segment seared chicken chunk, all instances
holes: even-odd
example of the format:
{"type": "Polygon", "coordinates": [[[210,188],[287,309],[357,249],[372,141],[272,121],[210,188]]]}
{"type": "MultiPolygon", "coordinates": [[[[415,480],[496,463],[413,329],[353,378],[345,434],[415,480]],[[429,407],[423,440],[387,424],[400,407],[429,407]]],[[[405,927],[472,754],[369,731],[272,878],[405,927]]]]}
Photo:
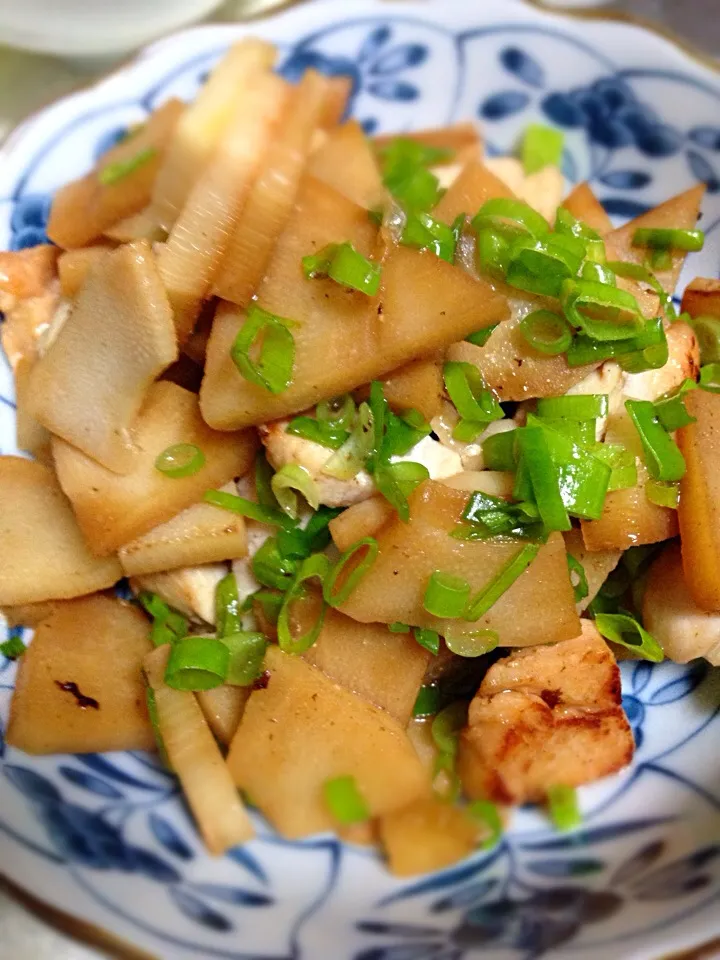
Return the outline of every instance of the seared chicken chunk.
{"type": "Polygon", "coordinates": [[[582,620],[582,634],[576,638],[549,646],[538,646],[518,651],[491,666],[470,706],[468,725],[460,738],[459,772],[466,794],[473,799],[487,797],[500,803],[520,803],[543,800],[552,785],[576,786],[617,771],[629,763],[633,754],[633,737],[621,705],[620,674],[613,655],[591,622],[582,620]]]}
{"type": "Polygon", "coordinates": [[[41,245],[36,247],[15,252],[0,252],[0,309],[5,315],[5,322],[2,327],[1,345],[13,370],[23,361],[34,362],[38,354],[38,341],[53,323],[60,291],[56,267],[58,249],[49,245],[41,245]]]}
{"type": "Polygon", "coordinates": [[[677,542],[666,547],[661,555],[653,564],[649,572],[643,600],[643,620],[646,628],[661,645],[667,657],[679,663],[685,663],[697,657],[703,657],[714,665],[720,665],[720,614],[705,611],[696,605],[685,584],[680,546],[677,542]]]}
{"type": "Polygon", "coordinates": [[[190,619],[210,624],[215,624],[215,598],[217,586],[228,572],[228,567],[222,563],[214,563],[132,578],[130,584],[135,594],[144,591],[155,593],[168,604],[190,619]]]}

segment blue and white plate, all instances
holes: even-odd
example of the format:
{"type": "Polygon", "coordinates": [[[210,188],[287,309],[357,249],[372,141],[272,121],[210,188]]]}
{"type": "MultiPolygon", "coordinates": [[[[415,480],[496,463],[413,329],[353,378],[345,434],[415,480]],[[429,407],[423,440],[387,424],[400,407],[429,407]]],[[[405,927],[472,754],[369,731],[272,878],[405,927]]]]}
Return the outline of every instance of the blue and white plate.
{"type": "MultiPolygon", "coordinates": [[[[126,754],[32,758],[3,745],[2,732],[12,690],[14,667],[0,658],[0,872],[48,903],[161,958],[227,958],[233,960],[529,960],[541,957],[642,960],[710,940],[720,933],[720,770],[720,676],[700,661],[687,666],[624,664],[624,701],[639,748],[632,768],[581,792],[585,824],[572,835],[556,835],[538,811],[520,810],[501,845],[440,873],[409,881],[392,879],[374,853],[322,836],[298,844],[283,841],[257,816],[258,839],[218,861],[207,856],[172,779],[146,755],[126,754]]],[[[708,187],[702,224],[709,236],[705,252],[690,259],[686,274],[717,275],[720,254],[720,76],[660,37],[632,25],[551,15],[516,0],[381,3],[376,0],[317,0],[250,27],[203,27],[164,40],[92,89],[67,98],[29,121],[0,149],[0,246],[16,249],[42,242],[52,190],[80,174],[127,129],[172,94],[190,98],[231,41],[251,29],[279,44],[284,75],[297,78],[307,66],[353,77],[352,111],[368,132],[402,131],[470,119],[481,121],[491,153],[509,151],[530,121],[555,124],[566,133],[565,171],[570,181],[589,179],[611,215],[621,221],[702,180],[708,187]]],[[[7,364],[0,355],[0,451],[14,453],[13,387],[7,364]]]]}

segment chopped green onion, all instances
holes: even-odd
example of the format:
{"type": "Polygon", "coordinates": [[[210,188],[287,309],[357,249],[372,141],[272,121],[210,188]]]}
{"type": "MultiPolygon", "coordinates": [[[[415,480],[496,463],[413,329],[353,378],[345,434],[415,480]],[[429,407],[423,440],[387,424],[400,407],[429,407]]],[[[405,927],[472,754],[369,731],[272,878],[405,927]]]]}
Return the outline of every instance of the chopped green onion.
{"type": "Polygon", "coordinates": [[[604,254],[604,244],[599,233],[577,218],[568,210],[564,207],[558,207],[556,214],[556,218],[554,226],[554,232],[561,235],[572,236],[582,240],[588,245],[589,253],[593,254],[592,259],[597,262],[601,262],[605,259],[604,254]]]}
{"type": "Polygon", "coordinates": [[[616,276],[614,271],[605,263],[600,263],[590,260],[586,260],[580,271],[580,278],[586,280],[610,286],[616,286],[616,276]]]}
{"type": "Polygon", "coordinates": [[[608,492],[616,490],[632,488],[637,485],[638,479],[637,463],[634,455],[631,451],[619,444],[611,444],[603,442],[591,446],[591,452],[594,457],[607,465],[611,470],[608,486],[608,492]]]}
{"type": "Polygon", "coordinates": [[[267,641],[263,633],[239,631],[225,635],[220,638],[229,651],[229,663],[225,683],[235,686],[247,686],[253,683],[262,673],[267,641]]]}
{"type": "Polygon", "coordinates": [[[645,284],[657,294],[667,316],[674,320],[677,315],[673,305],[672,296],[666,292],[654,274],[643,265],[621,261],[608,262],[606,266],[618,276],[636,280],[645,284]]]}
{"type": "Polygon", "coordinates": [[[705,236],[703,231],[682,229],[641,228],[635,230],[632,239],[632,245],[636,247],[646,247],[656,250],[666,251],[671,249],[693,252],[697,252],[703,249],[705,236]]]}
{"type": "Polygon", "coordinates": [[[367,821],[370,817],[370,812],[366,802],[359,791],[355,777],[347,775],[326,780],[323,787],[324,798],[327,806],[335,820],[344,826],[367,821]]]}
{"type": "Polygon", "coordinates": [[[522,237],[514,241],[509,252],[509,260],[506,275],[506,283],[518,289],[551,297],[559,297],[564,283],[576,276],[585,256],[585,248],[583,242],[573,237],[560,235],[550,235],[539,239],[522,237]]]}
{"type": "Polygon", "coordinates": [[[673,264],[671,249],[653,249],[645,262],[654,270],[670,270],[673,264]]]}
{"type": "Polygon", "coordinates": [[[521,457],[529,475],[535,500],[543,522],[549,530],[570,530],[572,525],[562,495],[557,471],[551,453],[548,432],[542,428],[526,427],[519,433],[518,440],[521,457]]]}
{"type": "Polygon", "coordinates": [[[275,315],[266,311],[256,304],[251,304],[245,322],[236,337],[231,350],[231,357],[240,374],[248,381],[275,394],[283,392],[291,383],[293,374],[295,351],[295,341],[289,327],[295,325],[293,321],[275,315]],[[260,346],[257,360],[251,359],[250,352],[256,343],[260,346]]]}
{"type": "Polygon", "coordinates": [[[305,542],[305,555],[324,550],[331,543],[331,536],[328,524],[343,511],[343,508],[335,508],[321,505],[317,511],[313,514],[304,530],[300,531],[305,542]]]}
{"type": "Polygon", "coordinates": [[[450,149],[431,146],[409,137],[397,136],[379,151],[383,164],[383,175],[388,176],[398,167],[406,168],[411,167],[426,167],[451,162],[455,153],[450,149]]]}
{"type": "Polygon", "coordinates": [[[204,501],[226,510],[237,513],[247,518],[269,525],[289,529],[293,527],[293,522],[281,511],[271,507],[263,506],[248,499],[237,495],[218,490],[209,490],[204,493],[204,501]]]}
{"type": "Polygon", "coordinates": [[[660,422],[665,429],[671,432],[695,422],[696,418],[689,414],[685,405],[684,395],[689,391],[695,389],[697,385],[694,380],[687,378],[676,392],[655,402],[655,413],[660,422]]]}
{"type": "Polygon", "coordinates": [[[236,578],[231,571],[218,583],[215,594],[216,622],[217,631],[220,638],[239,633],[241,629],[241,620],[240,605],[236,578]]]}
{"type": "Polygon", "coordinates": [[[484,203],[472,221],[472,226],[478,234],[486,229],[490,229],[509,236],[516,234],[526,234],[538,238],[546,236],[549,232],[549,226],[544,217],[527,204],[519,200],[511,198],[491,198],[484,203]]]}
{"type": "Polygon", "coordinates": [[[291,586],[286,593],[279,615],[277,625],[279,646],[284,652],[297,655],[304,653],[315,643],[322,629],[327,609],[327,602],[321,598],[321,607],[315,620],[307,632],[299,637],[294,637],[290,621],[292,604],[306,596],[306,589],[304,585],[308,580],[317,579],[323,585],[331,569],[330,560],[323,554],[319,553],[311,556],[303,561],[291,586]]]}
{"type": "Polygon", "coordinates": [[[206,459],[202,450],[194,444],[188,443],[179,443],[169,447],[159,454],[155,461],[155,468],[166,476],[174,479],[192,476],[198,473],[205,464],[206,459]]]}
{"type": "Polygon", "coordinates": [[[475,800],[468,804],[467,810],[471,817],[479,822],[489,830],[489,837],[481,844],[481,849],[489,849],[497,845],[502,836],[503,830],[503,825],[498,806],[490,800],[475,800]]]}
{"type": "Polygon", "coordinates": [[[474,622],[486,613],[513,584],[536,557],[540,549],[540,544],[532,543],[526,543],[520,550],[501,570],[497,575],[470,600],[465,616],[466,620],[474,622]]]}
{"type": "Polygon", "coordinates": [[[432,251],[440,258],[452,264],[455,256],[456,239],[452,229],[426,212],[409,213],[401,239],[401,244],[423,250],[427,249],[432,251]]]}
{"type": "Polygon", "coordinates": [[[350,437],[349,431],[337,426],[331,421],[325,421],[307,416],[299,416],[292,419],[287,426],[287,434],[304,438],[333,450],[339,449],[350,437]]]}
{"type": "Polygon", "coordinates": [[[297,492],[301,493],[312,509],[317,510],[319,506],[319,495],[316,483],[307,469],[295,463],[283,466],[273,477],[271,483],[272,489],[284,513],[294,519],[298,516],[298,501],[297,492]]]}
{"type": "Polygon", "coordinates": [[[148,146],[131,157],[108,164],[99,171],[98,180],[102,186],[111,186],[121,181],[133,173],[151,160],[157,155],[157,151],[154,147],[148,146]]]}
{"type": "Polygon", "coordinates": [[[709,363],[700,368],[699,387],[706,391],[714,393],[720,393],[720,363],[709,363]]]}
{"type": "Polygon", "coordinates": [[[147,711],[154,737],[157,751],[162,764],[167,770],[173,770],[168,756],[160,729],[159,717],[154,690],[147,682],[147,678],[145,676],[145,690],[147,711]]]}
{"type": "Polygon", "coordinates": [[[496,396],[486,385],[481,373],[474,365],[465,362],[449,361],[444,364],[443,372],[446,389],[461,418],[461,424],[466,421],[473,425],[470,431],[475,431],[475,435],[483,430],[489,423],[503,418],[504,414],[496,396]]]}
{"type": "Polygon", "coordinates": [[[665,507],[669,509],[677,509],[680,497],[680,489],[678,483],[664,483],[650,479],[645,486],[645,493],[649,501],[659,506],[665,507]]]}
{"type": "Polygon", "coordinates": [[[284,591],[289,588],[297,571],[298,565],[297,559],[287,556],[280,551],[277,537],[271,537],[262,544],[253,557],[251,563],[252,571],[256,579],[265,586],[284,591]]]}
{"type": "Polygon", "coordinates": [[[702,315],[691,319],[684,314],[683,319],[687,319],[695,334],[698,341],[702,364],[720,363],[720,318],[713,316],[702,315]]]}
{"type": "Polygon", "coordinates": [[[153,619],[150,638],[154,646],[160,646],[173,643],[187,635],[188,620],[168,605],[156,594],[144,592],[137,597],[140,603],[153,619]]]}
{"type": "Polygon", "coordinates": [[[570,323],[581,330],[590,338],[601,341],[627,340],[638,336],[642,331],[644,322],[639,306],[635,297],[623,290],[588,280],[567,280],[561,293],[561,303],[570,323]]]}
{"type": "Polygon", "coordinates": [[[439,654],[440,648],[440,637],[438,633],[432,629],[420,628],[415,628],[413,631],[414,638],[418,644],[435,656],[439,654]]]}
{"type": "Polygon", "coordinates": [[[323,594],[326,602],[333,607],[338,607],[347,600],[351,593],[373,565],[380,549],[377,540],[371,537],[367,537],[356,542],[344,553],[326,577],[323,587],[323,594]],[[350,571],[338,589],[336,589],[338,582],[345,572],[346,569],[360,552],[364,552],[364,556],[350,571]]]}
{"type": "Polygon", "coordinates": [[[431,433],[431,427],[416,410],[408,410],[400,416],[395,415],[392,411],[388,409],[385,420],[385,434],[382,440],[379,457],[383,460],[406,455],[414,446],[431,433]]]}
{"type": "Polygon", "coordinates": [[[537,402],[537,416],[553,419],[566,419],[578,421],[591,421],[607,416],[609,404],[608,396],[604,394],[589,394],[585,395],[568,395],[557,397],[540,398],[537,402]]]}
{"type": "Polygon", "coordinates": [[[559,167],[562,160],[564,141],[564,136],[562,132],[540,124],[531,124],[526,128],[521,145],[521,156],[525,174],[530,175],[549,166],[559,167]]]}
{"type": "Polygon", "coordinates": [[[262,506],[271,508],[276,511],[278,515],[282,515],[276,498],[272,491],[271,482],[274,471],[268,462],[264,448],[261,448],[257,454],[255,460],[254,476],[255,482],[255,489],[258,503],[262,506]]]}
{"type": "Polygon", "coordinates": [[[669,354],[666,336],[662,318],[658,317],[646,321],[640,334],[636,337],[626,340],[601,342],[582,335],[576,336],[567,353],[568,366],[574,367],[592,363],[597,363],[610,358],[616,358],[620,365],[629,372],[636,373],[651,369],[659,369],[667,363],[669,354]]]}
{"type": "Polygon", "coordinates": [[[472,343],[476,346],[481,347],[485,345],[494,331],[495,331],[500,324],[494,324],[490,326],[470,334],[465,338],[466,342],[472,343]]]}
{"type": "Polygon", "coordinates": [[[339,245],[331,262],[328,272],[329,278],[341,285],[355,290],[368,296],[375,296],[379,290],[381,269],[380,264],[374,263],[354,249],[350,243],[344,243],[339,245]]]}
{"type": "Polygon", "coordinates": [[[426,587],[423,604],[425,610],[435,616],[445,618],[457,618],[463,615],[470,593],[470,584],[462,578],[436,570],[432,574],[426,587]]]}
{"type": "Polygon", "coordinates": [[[413,710],[413,717],[424,717],[437,714],[439,709],[440,699],[440,690],[436,683],[422,685],[416,699],[413,710]]]}
{"type": "Polygon", "coordinates": [[[675,441],[659,421],[652,402],[643,400],[627,400],[625,406],[638,432],[642,445],[649,474],[655,480],[674,482],[680,480],[684,476],[686,467],[684,458],[675,441]]]}
{"type": "Polygon", "coordinates": [[[371,431],[371,440],[369,446],[369,452],[366,463],[367,470],[373,472],[380,455],[383,439],[385,435],[385,423],[389,408],[383,392],[383,384],[377,381],[373,381],[370,386],[369,404],[371,431]]]}
{"type": "Polygon", "coordinates": [[[582,821],[578,803],[576,790],[572,787],[558,784],[548,787],[547,794],[548,807],[550,816],[557,830],[562,831],[569,831],[580,825],[582,821]]]}
{"type": "Polygon", "coordinates": [[[331,422],[335,428],[352,429],[356,414],[356,406],[352,395],[347,394],[317,403],[316,414],[318,420],[331,422]]]}
{"type": "Polygon", "coordinates": [[[26,648],[20,636],[16,635],[12,635],[7,640],[0,644],[0,654],[10,660],[15,660],[24,654],[26,648]]]}
{"type": "Polygon", "coordinates": [[[304,275],[306,279],[327,278],[330,266],[339,245],[336,243],[330,243],[314,254],[307,255],[303,257],[301,262],[304,275]]]}
{"type": "Polygon", "coordinates": [[[483,228],[477,234],[477,245],[476,252],[477,264],[479,272],[488,275],[497,280],[504,281],[509,263],[510,242],[497,231],[491,228],[483,228]]]}
{"type": "Polygon", "coordinates": [[[440,197],[440,188],[438,178],[428,170],[422,167],[402,172],[398,170],[384,177],[384,183],[397,201],[408,212],[432,209],[437,203],[440,197]]]}
{"type": "Polygon", "coordinates": [[[582,563],[569,553],[567,555],[567,562],[571,583],[573,587],[575,603],[577,603],[586,598],[589,594],[589,588],[586,574],[582,563]]]}
{"type": "Polygon", "coordinates": [[[496,434],[485,439],[482,444],[483,461],[485,469],[495,471],[514,472],[516,464],[515,446],[516,438],[516,430],[511,430],[496,434]]]}
{"type": "Polygon", "coordinates": [[[454,654],[466,658],[476,658],[484,655],[497,648],[499,641],[499,635],[496,631],[485,629],[464,632],[460,627],[455,628],[452,624],[447,626],[444,637],[447,648],[454,654]]]}
{"type": "Polygon", "coordinates": [[[255,602],[261,607],[263,617],[272,625],[276,625],[284,598],[282,594],[273,592],[266,590],[258,590],[247,599],[250,601],[250,609],[255,602]]]}
{"type": "Polygon", "coordinates": [[[409,507],[408,498],[419,485],[429,478],[429,470],[422,464],[411,461],[400,461],[394,463],[384,464],[376,468],[373,476],[375,484],[378,490],[393,506],[403,522],[409,522],[409,507]]]}
{"type": "Polygon", "coordinates": [[[658,663],[664,660],[664,651],[660,645],[633,617],[626,613],[611,614],[607,613],[598,613],[595,617],[595,624],[601,635],[612,642],[626,647],[643,659],[658,663]]]}
{"type": "Polygon", "coordinates": [[[572,341],[573,330],[562,316],[547,310],[541,309],[532,312],[521,321],[520,328],[522,334],[529,345],[541,353],[549,355],[558,355],[567,351],[572,341]]]}
{"type": "Polygon", "coordinates": [[[325,464],[322,470],[324,474],[343,480],[351,479],[361,471],[372,454],[374,443],[374,437],[373,418],[368,403],[362,402],[358,408],[356,420],[349,439],[325,464]]]}
{"type": "Polygon", "coordinates": [[[401,622],[394,622],[390,624],[389,623],[388,628],[391,633],[410,633],[410,626],[401,622]]]}
{"type": "Polygon", "coordinates": [[[214,688],[224,683],[228,674],[230,659],[230,651],[223,641],[212,637],[202,636],[187,636],[172,643],[165,674],[165,683],[174,689],[186,691],[200,691],[214,688]]]}
{"type": "Polygon", "coordinates": [[[468,710],[468,703],[464,701],[456,701],[443,709],[434,719],[431,729],[432,738],[439,752],[454,758],[457,752],[459,735],[467,722],[468,710]]]}

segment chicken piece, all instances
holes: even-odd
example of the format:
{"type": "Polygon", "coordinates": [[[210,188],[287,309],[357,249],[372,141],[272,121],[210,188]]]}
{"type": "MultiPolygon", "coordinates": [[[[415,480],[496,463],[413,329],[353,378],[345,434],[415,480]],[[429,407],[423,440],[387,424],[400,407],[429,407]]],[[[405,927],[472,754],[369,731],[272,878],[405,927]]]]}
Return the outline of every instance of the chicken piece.
{"type": "Polygon", "coordinates": [[[689,592],[684,577],[680,546],[678,542],[666,547],[649,571],[643,598],[643,621],[646,628],[661,645],[667,657],[676,662],[685,663],[697,657],[703,657],[714,665],[720,665],[720,614],[708,612],[697,606],[689,592]]]}
{"type": "MultiPolygon", "coordinates": [[[[623,401],[623,388],[627,376],[616,361],[611,360],[604,362],[598,369],[591,371],[582,381],[572,386],[567,392],[567,396],[604,394],[608,396],[608,409],[611,414],[620,409],[623,401]]],[[[608,417],[598,417],[596,424],[596,440],[600,441],[604,439],[607,428],[608,417]]]]}
{"type": "Polygon", "coordinates": [[[534,647],[514,653],[491,666],[470,706],[468,724],[460,739],[458,770],[466,793],[470,798],[488,797],[496,802],[513,804],[543,800],[552,785],[578,786],[622,769],[631,761],[634,747],[632,732],[621,706],[620,673],[611,651],[590,621],[582,621],[582,635],[553,645],[534,647]]]}
{"type": "Polygon", "coordinates": [[[0,309],[5,315],[1,338],[2,346],[13,370],[22,361],[34,362],[38,354],[38,341],[41,335],[51,324],[58,301],[60,289],[56,270],[57,249],[49,245],[42,245],[16,252],[0,252],[0,309]]]}
{"type": "Polygon", "coordinates": [[[513,157],[497,157],[485,159],[485,165],[516,194],[519,199],[523,200],[545,217],[550,223],[554,223],[557,210],[561,203],[566,191],[564,177],[560,169],[554,166],[548,166],[534,173],[526,175],[521,161],[513,157]]]}
{"type": "Polygon", "coordinates": [[[623,399],[629,398],[654,401],[660,397],[678,388],[686,378],[696,380],[699,372],[700,362],[698,341],[692,328],[684,322],[675,322],[667,328],[666,333],[668,344],[669,360],[661,369],[646,371],[642,373],[626,375],[623,390],[623,399]]]}
{"type": "MultiPolygon", "coordinates": [[[[363,469],[350,480],[340,480],[322,472],[334,452],[312,441],[286,433],[289,420],[279,420],[258,428],[270,463],[276,471],[288,464],[298,464],[307,470],[316,484],[320,503],[334,507],[350,506],[371,497],[376,491],[372,476],[363,469]]],[[[462,463],[459,454],[444,447],[430,437],[425,437],[403,457],[393,457],[392,462],[412,461],[421,463],[427,467],[432,479],[443,479],[462,471],[462,463]]]]}
{"type": "Polygon", "coordinates": [[[216,563],[184,568],[173,571],[139,576],[130,580],[130,586],[136,594],[146,591],[156,594],[168,604],[185,616],[193,620],[209,624],[215,624],[215,598],[217,586],[228,572],[228,566],[223,563],[216,563]]]}

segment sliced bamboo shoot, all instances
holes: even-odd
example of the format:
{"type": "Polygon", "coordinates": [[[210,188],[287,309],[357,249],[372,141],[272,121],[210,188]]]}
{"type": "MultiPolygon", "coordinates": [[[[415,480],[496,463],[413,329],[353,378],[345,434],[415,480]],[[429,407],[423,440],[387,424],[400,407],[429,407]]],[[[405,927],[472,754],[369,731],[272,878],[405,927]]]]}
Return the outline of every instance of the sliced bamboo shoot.
{"type": "Polygon", "coordinates": [[[165,645],[152,652],[143,663],[148,682],[154,693],[160,735],[172,767],[179,778],[185,795],[207,847],[212,854],[221,855],[234,846],[252,839],[255,832],[217,744],[193,693],[173,689],[165,684],[164,675],[170,648],[165,645]]]}
{"type": "Polygon", "coordinates": [[[609,216],[587,182],[582,182],[576,186],[565,199],[562,204],[573,216],[602,235],[612,232],[613,226],[609,216]]]}
{"type": "Polygon", "coordinates": [[[370,210],[381,208],[387,199],[387,192],[383,184],[379,167],[370,143],[357,121],[350,121],[331,132],[323,146],[311,156],[307,169],[309,174],[326,183],[355,203],[370,210]]]}

